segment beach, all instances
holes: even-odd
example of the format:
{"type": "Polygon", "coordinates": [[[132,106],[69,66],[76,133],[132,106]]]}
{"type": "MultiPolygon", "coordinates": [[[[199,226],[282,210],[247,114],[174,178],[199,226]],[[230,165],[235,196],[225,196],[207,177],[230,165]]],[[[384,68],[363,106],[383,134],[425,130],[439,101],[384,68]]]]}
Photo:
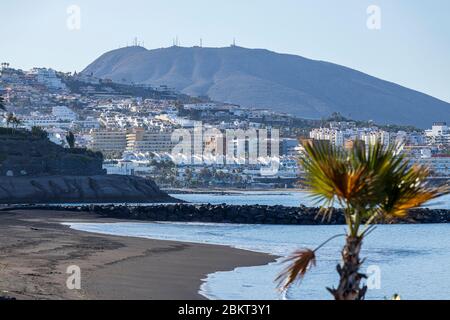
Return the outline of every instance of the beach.
{"type": "Polygon", "coordinates": [[[204,278],[209,274],[219,271],[230,271],[238,267],[264,265],[274,261],[275,257],[270,255],[220,246],[102,235],[73,230],[61,223],[68,222],[87,222],[91,223],[114,222],[125,222],[122,220],[101,218],[95,215],[75,212],[24,210],[4,211],[0,213],[0,296],[7,296],[19,299],[106,299],[168,300],[205,299],[198,292],[204,278]],[[81,271],[81,290],[68,290],[66,283],[69,276],[66,272],[69,266],[79,266],[81,271]]]}

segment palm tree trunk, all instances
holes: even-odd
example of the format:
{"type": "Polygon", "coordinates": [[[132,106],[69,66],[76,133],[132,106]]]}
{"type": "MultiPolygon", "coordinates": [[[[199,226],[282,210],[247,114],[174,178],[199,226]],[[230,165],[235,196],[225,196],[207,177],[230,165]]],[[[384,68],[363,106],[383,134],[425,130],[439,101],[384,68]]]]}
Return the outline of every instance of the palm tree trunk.
{"type": "Polygon", "coordinates": [[[337,265],[337,270],[340,277],[339,287],[336,289],[327,288],[336,300],[364,300],[365,295],[367,290],[366,286],[361,287],[361,280],[367,276],[358,272],[362,263],[359,257],[363,238],[357,237],[347,236],[345,245],[342,251],[342,265],[337,265]]]}

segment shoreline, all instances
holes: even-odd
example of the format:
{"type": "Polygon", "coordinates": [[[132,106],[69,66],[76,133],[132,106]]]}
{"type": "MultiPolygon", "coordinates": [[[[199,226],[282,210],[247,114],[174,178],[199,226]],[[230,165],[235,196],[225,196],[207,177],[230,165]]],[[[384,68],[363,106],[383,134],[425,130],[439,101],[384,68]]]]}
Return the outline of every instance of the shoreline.
{"type": "Polygon", "coordinates": [[[130,220],[111,219],[81,212],[33,210],[6,211],[0,212],[0,265],[0,296],[7,296],[19,299],[91,299],[184,300],[201,300],[206,298],[200,294],[200,288],[207,275],[221,271],[231,271],[239,267],[264,265],[275,261],[276,257],[270,255],[223,246],[105,235],[74,230],[61,223],[75,223],[130,222],[130,220]],[[66,286],[67,276],[67,266],[78,265],[81,270],[81,290],[69,290],[66,286]]]}
{"type": "Polygon", "coordinates": [[[307,189],[296,188],[276,189],[272,188],[268,189],[260,189],[256,188],[252,189],[227,188],[213,188],[209,189],[205,188],[161,188],[161,190],[169,194],[175,195],[180,194],[213,194],[226,195],[237,194],[258,193],[271,194],[290,193],[294,192],[295,193],[308,193],[307,189]]]}

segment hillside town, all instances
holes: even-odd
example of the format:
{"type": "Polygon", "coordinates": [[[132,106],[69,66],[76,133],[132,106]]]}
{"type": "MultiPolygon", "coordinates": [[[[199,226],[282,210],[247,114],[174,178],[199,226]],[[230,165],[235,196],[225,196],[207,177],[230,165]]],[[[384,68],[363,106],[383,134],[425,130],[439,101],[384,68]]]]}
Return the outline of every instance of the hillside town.
{"type": "Polygon", "coordinates": [[[430,124],[431,130],[422,130],[409,127],[379,126],[369,121],[363,123],[346,119],[335,114],[328,119],[318,120],[308,120],[264,109],[247,109],[237,105],[212,101],[205,97],[195,98],[184,95],[166,86],[153,87],[130,83],[122,84],[84,74],[61,73],[51,69],[37,68],[27,71],[12,68],[8,63],[2,63],[0,75],[0,94],[4,97],[6,108],[0,120],[0,126],[29,129],[38,128],[45,131],[50,141],[67,148],[85,148],[103,153],[104,159],[103,167],[108,174],[133,175],[153,178],[160,186],[175,188],[288,188],[299,187],[302,170],[298,163],[303,141],[311,140],[325,140],[336,146],[349,149],[357,140],[369,145],[378,141],[385,145],[396,143],[402,146],[402,152],[414,162],[429,166],[433,178],[446,179],[450,177],[450,129],[444,121],[430,124]]]}

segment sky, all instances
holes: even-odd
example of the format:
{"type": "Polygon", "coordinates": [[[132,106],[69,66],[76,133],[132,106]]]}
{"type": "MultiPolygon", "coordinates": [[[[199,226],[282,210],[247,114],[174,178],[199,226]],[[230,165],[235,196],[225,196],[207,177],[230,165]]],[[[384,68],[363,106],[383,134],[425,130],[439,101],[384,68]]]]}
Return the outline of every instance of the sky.
{"type": "Polygon", "coordinates": [[[278,52],[300,55],[311,59],[328,61],[356,69],[369,74],[431,95],[450,102],[450,7],[450,1],[445,0],[255,0],[47,0],[16,0],[0,2],[2,40],[0,44],[0,62],[9,62],[12,67],[26,70],[35,67],[49,67],[63,71],[80,71],[102,54],[110,50],[131,44],[136,36],[149,49],[171,46],[174,38],[178,37],[180,46],[198,46],[201,38],[205,47],[220,47],[229,46],[235,37],[237,45],[249,48],[263,48],[278,52]],[[376,11],[367,10],[376,5],[376,11]],[[73,6],[80,11],[68,10],[73,6]],[[373,23],[368,28],[368,20],[373,23]]]}

